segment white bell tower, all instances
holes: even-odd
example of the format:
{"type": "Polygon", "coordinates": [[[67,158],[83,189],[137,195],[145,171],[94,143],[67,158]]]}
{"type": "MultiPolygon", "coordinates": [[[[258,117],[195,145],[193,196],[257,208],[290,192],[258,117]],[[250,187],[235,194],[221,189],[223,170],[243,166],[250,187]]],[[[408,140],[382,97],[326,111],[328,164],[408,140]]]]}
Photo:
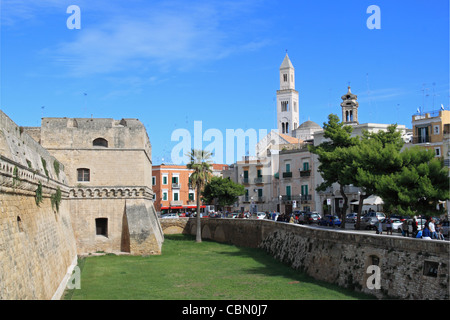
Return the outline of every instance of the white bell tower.
{"type": "Polygon", "coordinates": [[[295,90],[295,70],[286,52],[286,55],[280,67],[280,90],[277,90],[277,122],[278,132],[284,134],[292,136],[292,131],[296,129],[299,125],[299,96],[298,91],[295,90]]]}

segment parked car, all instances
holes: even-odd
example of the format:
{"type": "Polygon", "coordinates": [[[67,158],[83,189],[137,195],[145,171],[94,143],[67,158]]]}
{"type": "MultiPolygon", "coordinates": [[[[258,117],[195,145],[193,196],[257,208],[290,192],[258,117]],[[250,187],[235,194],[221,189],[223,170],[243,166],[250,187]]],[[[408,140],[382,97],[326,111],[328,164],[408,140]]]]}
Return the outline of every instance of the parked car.
{"type": "Polygon", "coordinates": [[[346,219],[345,218],[346,223],[356,223],[357,215],[357,213],[349,213],[351,214],[347,214],[346,219]]]}
{"type": "Polygon", "coordinates": [[[407,220],[411,218],[409,216],[393,215],[389,216],[394,219],[399,219],[401,221],[407,220]]]}
{"type": "Polygon", "coordinates": [[[372,211],[363,216],[360,222],[360,228],[365,229],[376,229],[376,227],[379,221],[385,218],[386,218],[385,214],[381,212],[378,212],[372,211]]]}
{"type": "MultiPolygon", "coordinates": [[[[396,231],[400,233],[402,233],[402,223],[403,223],[400,219],[396,218],[391,218],[392,230],[393,231],[395,232],[396,231]]],[[[387,218],[380,221],[380,222],[382,225],[382,229],[383,231],[387,231],[387,218]]],[[[411,230],[412,232],[412,227],[411,230]]]]}
{"type": "Polygon", "coordinates": [[[337,216],[331,215],[326,215],[318,221],[319,226],[320,225],[329,226],[339,226],[341,225],[341,221],[337,216]]]}
{"type": "Polygon", "coordinates": [[[221,217],[218,213],[214,212],[211,212],[209,215],[210,218],[220,218],[221,217]]]}
{"type": "Polygon", "coordinates": [[[318,223],[319,219],[320,221],[320,216],[316,213],[310,212],[308,212],[301,216],[299,216],[299,223],[304,224],[309,224],[318,223]]]}
{"type": "Polygon", "coordinates": [[[173,218],[178,218],[178,215],[175,213],[169,213],[165,214],[162,214],[161,217],[162,219],[173,218]]]}
{"type": "Polygon", "coordinates": [[[294,214],[295,223],[300,223],[300,218],[303,217],[306,213],[306,211],[295,211],[294,214]]]}

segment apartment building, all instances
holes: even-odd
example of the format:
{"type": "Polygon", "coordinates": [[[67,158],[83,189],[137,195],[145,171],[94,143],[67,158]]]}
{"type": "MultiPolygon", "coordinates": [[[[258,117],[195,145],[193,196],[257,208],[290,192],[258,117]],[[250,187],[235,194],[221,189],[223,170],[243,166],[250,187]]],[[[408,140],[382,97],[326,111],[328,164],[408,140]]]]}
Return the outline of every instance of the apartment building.
{"type": "Polygon", "coordinates": [[[448,159],[448,147],[444,142],[449,129],[450,119],[450,110],[435,110],[437,111],[421,112],[412,116],[413,135],[412,144],[417,145],[434,151],[436,157],[440,157],[444,159],[448,159]],[[446,149],[447,153],[445,153],[446,149]]]}
{"type": "MultiPolygon", "coordinates": [[[[154,165],[152,169],[152,187],[154,194],[154,205],[157,211],[162,214],[170,212],[175,212],[179,213],[184,212],[195,212],[197,207],[195,187],[190,180],[190,176],[193,172],[193,170],[189,169],[184,165],[160,164],[162,165],[154,165]]],[[[222,177],[222,171],[229,167],[224,164],[212,164],[212,172],[213,176],[222,177]]],[[[204,209],[206,204],[202,204],[200,208],[204,209]]]]}

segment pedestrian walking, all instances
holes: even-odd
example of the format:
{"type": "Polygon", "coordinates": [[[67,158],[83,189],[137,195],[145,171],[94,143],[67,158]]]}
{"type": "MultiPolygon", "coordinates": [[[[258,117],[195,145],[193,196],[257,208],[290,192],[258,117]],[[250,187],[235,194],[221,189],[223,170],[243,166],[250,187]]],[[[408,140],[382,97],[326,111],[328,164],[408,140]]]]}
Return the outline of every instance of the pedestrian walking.
{"type": "Polygon", "coordinates": [[[436,225],[436,227],[437,239],[442,240],[444,240],[444,235],[442,233],[442,224],[440,223],[436,225]]]}
{"type": "Polygon", "coordinates": [[[386,226],[387,232],[386,232],[389,236],[389,232],[392,236],[392,220],[388,217],[386,220],[386,226]]]}
{"type": "Polygon", "coordinates": [[[382,234],[382,230],[383,232],[382,227],[382,223],[380,220],[377,222],[378,224],[377,228],[378,226],[377,232],[378,234],[382,234]]]}
{"type": "Polygon", "coordinates": [[[431,236],[432,239],[437,239],[437,235],[435,227],[435,220],[432,218],[431,218],[428,224],[428,226],[431,236]]]}
{"type": "Polygon", "coordinates": [[[409,230],[408,221],[405,219],[402,224],[402,232],[403,236],[409,237],[409,230]]]}
{"type": "Polygon", "coordinates": [[[412,237],[416,237],[418,231],[417,222],[415,218],[413,218],[412,225],[412,237]]]}

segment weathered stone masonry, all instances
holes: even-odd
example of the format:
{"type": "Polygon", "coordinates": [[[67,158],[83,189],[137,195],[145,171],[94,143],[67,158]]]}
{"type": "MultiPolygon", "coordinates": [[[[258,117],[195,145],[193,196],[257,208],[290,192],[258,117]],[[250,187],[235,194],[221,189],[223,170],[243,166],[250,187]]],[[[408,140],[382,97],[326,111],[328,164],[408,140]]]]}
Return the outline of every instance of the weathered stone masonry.
{"type": "Polygon", "coordinates": [[[61,202],[58,212],[54,207],[50,198],[59,189],[64,197],[68,195],[68,188],[65,184],[66,178],[63,171],[56,172],[53,164],[56,159],[52,156],[0,111],[0,299],[49,299],[54,298],[60,284],[70,269],[76,262],[77,255],[75,238],[73,233],[69,211],[65,203],[61,202]],[[38,206],[35,199],[39,183],[42,187],[42,201],[38,206]]]}
{"type": "MultiPolygon", "coordinates": [[[[423,299],[449,299],[449,241],[426,240],[383,235],[365,234],[338,230],[320,229],[304,226],[263,220],[233,219],[202,219],[202,237],[220,242],[263,249],[275,258],[317,279],[373,295],[378,298],[423,299]],[[367,280],[372,274],[366,271],[370,265],[378,265],[380,269],[380,289],[368,289],[367,280]]],[[[186,219],[160,219],[164,232],[196,234],[196,219],[186,219]]]]}
{"type": "Polygon", "coordinates": [[[77,254],[84,254],[97,251],[114,252],[122,251],[137,255],[160,254],[163,240],[163,234],[153,206],[151,183],[151,146],[144,127],[137,119],[124,119],[117,121],[110,119],[44,119],[43,128],[19,127],[0,110],[0,299],[60,299],[77,261],[77,254]],[[78,167],[91,169],[91,178],[89,182],[76,183],[78,167]],[[94,146],[92,140],[100,137],[104,140],[109,139],[108,148],[94,146]],[[44,148],[41,143],[46,143],[50,148],[44,148]]]}

